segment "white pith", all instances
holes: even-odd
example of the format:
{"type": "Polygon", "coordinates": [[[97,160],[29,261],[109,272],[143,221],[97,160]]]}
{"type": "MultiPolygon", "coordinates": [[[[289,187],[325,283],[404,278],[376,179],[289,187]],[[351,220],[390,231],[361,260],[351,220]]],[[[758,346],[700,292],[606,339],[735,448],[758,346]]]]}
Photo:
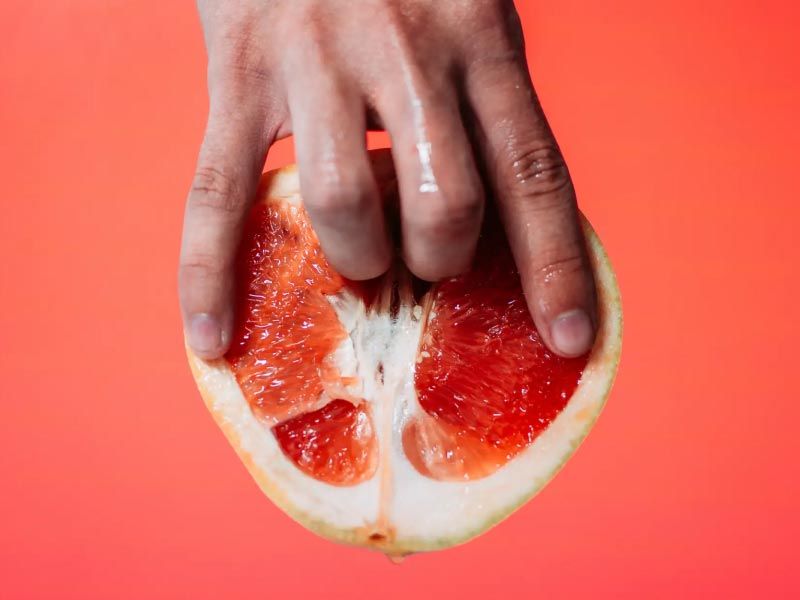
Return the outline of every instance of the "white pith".
{"type": "MultiPolygon", "coordinates": [[[[329,485],[304,474],[284,455],[270,429],[254,416],[225,360],[206,362],[190,353],[190,360],[199,386],[210,409],[266,493],[293,516],[311,528],[343,540],[367,543],[371,533],[379,533],[386,548],[407,551],[447,545],[482,531],[544,486],[579,444],[600,411],[615,372],[621,333],[621,316],[614,277],[596,236],[587,228],[587,240],[595,268],[599,294],[600,328],[594,349],[575,394],[552,424],[526,449],[492,475],[475,481],[453,482],[437,481],[419,474],[404,455],[400,434],[409,418],[420,411],[413,382],[415,359],[422,327],[419,308],[403,302],[394,318],[384,309],[367,311],[360,299],[347,291],[329,299],[349,335],[333,355],[342,375],[357,375],[359,384],[348,392],[370,403],[380,454],[378,470],[373,478],[356,486],[342,487],[329,485]],[[382,383],[378,375],[379,361],[383,366],[382,383]]],[[[296,171],[283,169],[270,181],[270,200],[300,204],[296,171]]],[[[376,304],[388,306],[388,297],[376,304]]]]}

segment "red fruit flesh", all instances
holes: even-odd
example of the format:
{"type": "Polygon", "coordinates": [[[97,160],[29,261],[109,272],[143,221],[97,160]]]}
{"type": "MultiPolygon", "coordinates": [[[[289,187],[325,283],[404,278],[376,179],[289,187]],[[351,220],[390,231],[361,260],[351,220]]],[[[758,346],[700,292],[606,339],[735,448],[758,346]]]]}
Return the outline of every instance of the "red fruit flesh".
{"type": "Polygon", "coordinates": [[[274,427],[273,431],[284,452],[306,473],[330,483],[342,485],[357,483],[374,471],[377,451],[370,414],[345,400],[336,400],[320,408],[324,392],[340,391],[353,382],[342,377],[332,361],[331,354],[347,335],[325,295],[335,293],[343,287],[343,279],[331,269],[324,257],[303,210],[260,202],[253,211],[244,236],[238,266],[238,319],[232,343],[226,358],[255,415],[274,427]]]}
{"type": "Polygon", "coordinates": [[[285,454],[306,474],[335,485],[352,485],[370,478],[375,472],[377,465],[376,441],[368,409],[364,405],[356,406],[347,400],[334,400],[318,410],[295,417],[274,427],[273,432],[285,454]]]}
{"type": "Polygon", "coordinates": [[[260,204],[254,210],[242,245],[248,250],[241,256],[238,274],[239,292],[238,321],[231,347],[226,356],[244,393],[257,415],[268,420],[281,420],[304,412],[317,405],[326,383],[335,381],[339,375],[329,356],[346,335],[325,295],[341,290],[343,281],[327,264],[306,221],[302,219],[293,220],[288,210],[281,210],[273,205],[260,204]]]}
{"type": "MultiPolygon", "coordinates": [[[[405,454],[420,473],[439,480],[475,479],[491,474],[532,443],[565,406],[576,387],[587,358],[563,359],[546,350],[528,312],[511,255],[498,226],[490,224],[481,242],[475,267],[469,274],[428,287],[417,284],[411,295],[430,310],[419,348],[414,378],[420,410],[401,433],[405,454]]],[[[243,240],[238,267],[238,319],[231,348],[226,357],[254,414],[270,427],[284,453],[302,472],[333,485],[354,485],[375,475],[379,451],[368,403],[341,394],[353,381],[341,375],[331,356],[347,335],[326,297],[348,287],[373,310],[382,285],[394,285],[387,279],[358,284],[343,280],[326,262],[304,210],[284,204],[259,203],[254,209],[243,240]]]]}
{"type": "Polygon", "coordinates": [[[410,424],[404,434],[404,446],[411,461],[421,472],[440,479],[474,478],[490,474],[532,443],[562,410],[575,390],[588,357],[568,359],[557,356],[546,348],[530,316],[511,255],[501,235],[488,235],[482,240],[473,270],[468,274],[443,282],[435,289],[430,319],[423,337],[415,375],[415,382],[419,403],[427,414],[410,424]]]}

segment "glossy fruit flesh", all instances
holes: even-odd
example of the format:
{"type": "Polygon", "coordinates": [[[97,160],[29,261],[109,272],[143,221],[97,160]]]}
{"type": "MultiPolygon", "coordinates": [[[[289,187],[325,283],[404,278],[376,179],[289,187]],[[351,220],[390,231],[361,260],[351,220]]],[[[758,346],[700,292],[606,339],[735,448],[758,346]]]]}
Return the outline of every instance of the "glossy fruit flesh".
{"type": "Polygon", "coordinates": [[[332,484],[343,485],[353,484],[369,478],[374,474],[377,464],[377,452],[372,420],[367,407],[362,403],[359,407],[346,400],[336,399],[317,410],[290,419],[274,427],[273,432],[286,455],[306,474],[332,484]]]}
{"type": "Polygon", "coordinates": [[[550,352],[543,343],[529,314],[512,258],[503,238],[494,231],[484,233],[472,272],[439,284],[433,291],[432,315],[423,337],[415,373],[415,384],[419,402],[426,414],[411,425],[403,438],[407,453],[419,470],[440,479],[472,478],[491,473],[533,442],[565,406],[576,387],[588,357],[565,359],[550,352]]]}
{"type": "Polygon", "coordinates": [[[376,462],[373,427],[368,412],[355,406],[359,399],[342,400],[351,381],[341,376],[331,356],[346,334],[326,297],[340,290],[345,282],[328,265],[302,210],[261,202],[254,208],[245,234],[239,259],[238,321],[231,347],[226,356],[241,388],[255,414],[267,424],[275,426],[273,431],[286,454],[306,473],[330,483],[341,485],[355,484],[370,476],[376,462]]]}
{"type": "Polygon", "coordinates": [[[496,225],[487,226],[472,273],[431,286],[419,286],[401,298],[394,292],[395,305],[379,306],[375,302],[383,286],[397,286],[391,275],[365,285],[345,281],[328,266],[302,208],[278,203],[259,203],[254,210],[246,232],[239,263],[239,321],[227,359],[252,410],[272,430],[284,453],[306,474],[334,485],[354,485],[372,477],[380,454],[367,399],[352,395],[359,383],[339,371],[333,353],[348,336],[328,298],[348,288],[372,311],[385,311],[387,320],[395,317],[397,302],[418,303],[424,322],[417,355],[407,357],[421,410],[405,424],[401,434],[406,457],[420,473],[439,480],[476,479],[493,473],[531,443],[563,409],[577,385],[587,358],[563,359],[547,351],[530,318],[509,251],[496,225]]]}

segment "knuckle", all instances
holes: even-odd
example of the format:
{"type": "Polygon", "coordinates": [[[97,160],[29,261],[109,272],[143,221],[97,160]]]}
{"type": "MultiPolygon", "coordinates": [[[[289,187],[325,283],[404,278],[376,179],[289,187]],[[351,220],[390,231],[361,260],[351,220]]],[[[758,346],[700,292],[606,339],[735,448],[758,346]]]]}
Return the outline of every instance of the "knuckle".
{"type": "Polygon", "coordinates": [[[179,266],[179,270],[181,281],[185,283],[200,279],[211,279],[220,277],[226,272],[226,264],[219,255],[195,252],[181,257],[179,266]]]}
{"type": "Polygon", "coordinates": [[[261,48],[255,29],[256,18],[237,25],[224,34],[224,49],[221,54],[221,60],[218,66],[219,75],[228,85],[235,88],[254,83],[262,83],[269,78],[269,69],[265,59],[266,55],[261,48]]]}
{"type": "Polygon", "coordinates": [[[324,6],[313,2],[307,4],[300,9],[301,19],[304,24],[305,41],[308,45],[308,47],[320,53],[324,51],[327,45],[329,30],[329,20],[324,6]]]}
{"type": "Polygon", "coordinates": [[[237,215],[241,213],[245,204],[245,197],[242,189],[236,178],[217,168],[208,166],[204,166],[197,169],[192,184],[190,192],[190,202],[194,208],[206,208],[216,212],[231,215],[237,215]]]}
{"type": "MultiPolygon", "coordinates": [[[[467,9],[478,26],[482,25],[484,29],[492,27],[496,27],[501,24],[508,10],[508,0],[493,0],[486,2],[479,2],[469,3],[467,9]]],[[[478,31],[482,30],[479,27],[478,31]]]]}
{"type": "Polygon", "coordinates": [[[483,199],[480,194],[472,193],[460,193],[449,203],[446,209],[447,213],[447,218],[456,230],[461,231],[467,229],[473,229],[481,222],[483,211],[483,199]]]}
{"type": "Polygon", "coordinates": [[[552,284],[567,277],[582,276],[586,273],[587,265],[585,256],[578,244],[571,244],[565,248],[561,248],[540,252],[534,264],[534,277],[539,284],[544,287],[552,284]]]}
{"type": "Polygon", "coordinates": [[[495,0],[490,2],[471,3],[470,8],[471,35],[468,39],[467,55],[469,59],[468,70],[474,74],[487,73],[497,69],[510,66],[518,68],[524,64],[524,41],[519,17],[512,0],[495,0]]]}
{"type": "Polygon", "coordinates": [[[424,208],[411,215],[409,219],[416,230],[427,237],[434,238],[440,237],[447,238],[457,238],[475,233],[480,225],[483,212],[483,199],[481,194],[462,192],[457,194],[451,194],[445,199],[441,194],[434,198],[430,198],[424,208]]]}
{"type": "Polygon", "coordinates": [[[538,203],[552,201],[551,196],[570,189],[572,185],[570,176],[565,162],[558,148],[552,143],[537,144],[510,152],[506,169],[510,184],[511,193],[514,198],[521,201],[538,203]]]}
{"type": "Polygon", "coordinates": [[[344,214],[349,215],[356,215],[364,211],[373,199],[373,194],[369,186],[365,183],[353,183],[351,184],[323,184],[311,192],[307,202],[318,217],[327,220],[332,220],[344,214]]]}

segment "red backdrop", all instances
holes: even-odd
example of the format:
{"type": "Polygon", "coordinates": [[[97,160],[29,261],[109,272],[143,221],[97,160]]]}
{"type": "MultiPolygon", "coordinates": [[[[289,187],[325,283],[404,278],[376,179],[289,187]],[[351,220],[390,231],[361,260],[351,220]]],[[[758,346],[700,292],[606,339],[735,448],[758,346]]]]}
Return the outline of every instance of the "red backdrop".
{"type": "MultiPolygon", "coordinates": [[[[0,194],[0,399],[0,596],[7,598],[77,598],[398,597],[704,597],[787,596],[799,592],[795,544],[800,534],[797,467],[799,407],[794,373],[798,335],[797,153],[800,57],[797,3],[785,1],[592,1],[522,2],[534,79],[571,166],[584,210],[597,226],[618,270],[627,319],[621,373],[605,413],[575,459],[533,503],[477,541],[444,553],[414,557],[398,567],[376,554],[333,545],[301,529],[263,498],[203,407],[184,361],[174,278],[182,208],[205,118],[204,54],[198,21],[190,2],[80,1],[52,0],[43,8],[15,0],[0,7],[0,194]]],[[[291,147],[284,142],[269,157],[270,166],[291,160],[291,147]]]]}

